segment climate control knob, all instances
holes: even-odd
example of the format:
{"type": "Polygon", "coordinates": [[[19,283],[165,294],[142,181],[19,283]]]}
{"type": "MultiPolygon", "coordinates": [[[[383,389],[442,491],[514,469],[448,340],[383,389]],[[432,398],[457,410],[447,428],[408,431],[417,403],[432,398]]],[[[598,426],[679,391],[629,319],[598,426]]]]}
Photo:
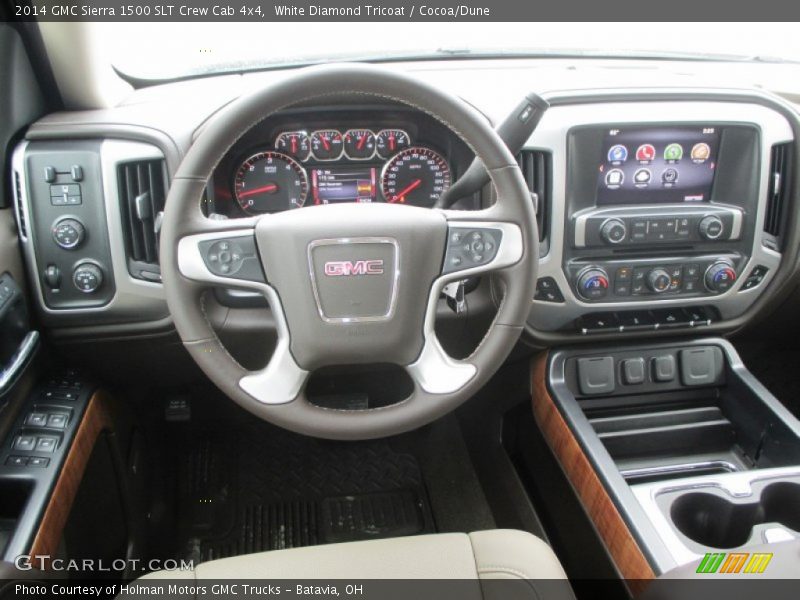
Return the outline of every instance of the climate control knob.
{"type": "Polygon", "coordinates": [[[608,219],[601,225],[600,232],[600,236],[606,243],[613,244],[618,244],[625,240],[627,236],[627,226],[623,220],[615,218],[608,219]]]}
{"type": "Polygon", "coordinates": [[[668,272],[664,269],[660,268],[656,268],[648,272],[646,280],[650,290],[656,293],[662,293],[668,291],[670,288],[671,282],[671,278],[668,272]]]}
{"type": "Polygon", "coordinates": [[[72,279],[76,288],[82,292],[88,294],[94,293],[99,289],[103,282],[103,271],[96,265],[92,263],[82,263],[75,268],[72,279]]]}
{"type": "Polygon", "coordinates": [[[720,238],[724,231],[724,224],[720,218],[712,215],[713,216],[707,216],[702,219],[699,224],[699,232],[702,238],[709,240],[716,240],[720,238]]]}
{"type": "Polygon", "coordinates": [[[85,235],[85,229],[82,223],[76,219],[70,218],[65,218],[58,221],[53,225],[52,232],[55,243],[61,248],[67,250],[71,250],[76,248],[83,242],[85,235]]]}
{"type": "Polygon", "coordinates": [[[580,296],[588,300],[596,300],[604,298],[607,295],[609,286],[609,279],[606,271],[598,267],[587,267],[578,275],[577,284],[577,290],[580,296]]]}
{"type": "Polygon", "coordinates": [[[709,266],[704,277],[706,287],[710,291],[716,293],[722,293],[728,290],[733,286],[737,279],[737,274],[730,262],[720,261],[709,266]]]}

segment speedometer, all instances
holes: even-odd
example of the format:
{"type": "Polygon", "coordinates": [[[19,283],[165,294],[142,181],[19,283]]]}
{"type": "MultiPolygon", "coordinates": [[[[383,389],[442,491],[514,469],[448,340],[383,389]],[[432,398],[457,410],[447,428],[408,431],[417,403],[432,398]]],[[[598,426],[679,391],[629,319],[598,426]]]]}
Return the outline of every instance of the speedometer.
{"type": "Polygon", "coordinates": [[[440,197],[450,186],[451,180],[450,169],[444,157],[430,149],[422,147],[410,147],[394,156],[384,167],[381,180],[383,194],[386,201],[390,203],[407,204],[424,207],[432,207],[440,197]]]}
{"type": "Polygon", "coordinates": [[[281,211],[303,206],[308,190],[308,181],[306,173],[299,163],[287,155],[276,152],[269,151],[258,153],[246,159],[235,173],[234,186],[235,196],[240,207],[248,214],[256,214],[281,211]]]}

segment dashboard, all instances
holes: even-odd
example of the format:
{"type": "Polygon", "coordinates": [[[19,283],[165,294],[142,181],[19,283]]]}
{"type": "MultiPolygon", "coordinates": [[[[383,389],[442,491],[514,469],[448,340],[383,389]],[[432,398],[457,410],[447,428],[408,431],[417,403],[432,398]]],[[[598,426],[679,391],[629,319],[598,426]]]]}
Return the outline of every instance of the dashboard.
{"type": "Polygon", "coordinates": [[[315,205],[347,202],[358,203],[382,202],[430,208],[437,202],[469,164],[473,155],[457,137],[433,119],[421,113],[373,109],[355,110],[341,110],[322,120],[306,113],[283,114],[269,120],[250,132],[231,149],[216,170],[207,197],[207,212],[233,218],[280,212],[315,205]]]}
{"type": "MultiPolygon", "coordinates": [[[[792,289],[796,276],[791,258],[797,254],[796,173],[791,172],[799,127],[796,106],[775,95],[757,90],[693,88],[535,91],[550,105],[517,156],[537,209],[540,243],[536,295],[531,300],[526,336],[539,345],[685,333],[701,327],[707,334],[734,331],[792,289]]],[[[68,336],[90,325],[98,333],[163,331],[171,326],[159,274],[157,225],[175,169],[205,120],[225,102],[196,106],[179,101],[179,83],[143,93],[146,100],[109,110],[100,121],[91,112],[50,116],[35,124],[15,150],[12,167],[23,246],[41,321],[68,336]]],[[[236,219],[330,203],[386,203],[430,207],[460,180],[475,156],[453,131],[423,112],[388,102],[364,104],[361,98],[344,98],[323,106],[300,106],[269,117],[242,135],[223,157],[206,186],[203,209],[211,218],[236,219]]],[[[497,296],[491,286],[469,281],[465,295],[470,314],[491,311],[497,296]]],[[[488,187],[458,199],[453,208],[473,211],[493,203],[488,187]]],[[[254,308],[241,294],[222,303],[226,322],[235,322],[236,308],[254,308]]],[[[479,97],[497,122],[505,116],[493,104],[488,90],[479,97]]],[[[531,92],[529,84],[519,80],[517,96],[502,95],[512,105],[531,92]]],[[[186,93],[214,87],[210,81],[193,83],[186,93]]],[[[442,300],[443,317],[461,319],[442,300]]],[[[446,84],[458,90],[461,73],[446,84]]]]}

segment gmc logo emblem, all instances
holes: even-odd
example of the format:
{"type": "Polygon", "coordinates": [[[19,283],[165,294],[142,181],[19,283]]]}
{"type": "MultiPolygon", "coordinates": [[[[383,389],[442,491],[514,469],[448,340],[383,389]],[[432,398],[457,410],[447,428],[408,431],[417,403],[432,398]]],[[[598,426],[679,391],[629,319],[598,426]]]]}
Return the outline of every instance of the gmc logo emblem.
{"type": "Polygon", "coordinates": [[[324,264],[324,272],[326,276],[335,277],[365,275],[380,275],[384,273],[384,261],[381,259],[373,260],[343,261],[329,261],[324,264]]]}

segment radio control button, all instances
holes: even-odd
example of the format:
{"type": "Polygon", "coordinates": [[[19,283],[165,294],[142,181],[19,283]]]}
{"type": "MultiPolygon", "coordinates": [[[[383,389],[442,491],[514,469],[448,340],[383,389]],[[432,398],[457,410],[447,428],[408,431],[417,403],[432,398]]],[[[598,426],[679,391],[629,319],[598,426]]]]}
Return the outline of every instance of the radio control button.
{"type": "Polygon", "coordinates": [[[721,219],[716,216],[711,215],[703,218],[699,224],[699,232],[702,237],[707,240],[715,240],[720,238],[724,232],[724,225],[721,219]]]}
{"type": "Polygon", "coordinates": [[[623,242],[627,237],[627,227],[624,221],[615,218],[606,220],[601,226],[600,231],[600,236],[606,243],[613,244],[617,244],[623,242]]]}

